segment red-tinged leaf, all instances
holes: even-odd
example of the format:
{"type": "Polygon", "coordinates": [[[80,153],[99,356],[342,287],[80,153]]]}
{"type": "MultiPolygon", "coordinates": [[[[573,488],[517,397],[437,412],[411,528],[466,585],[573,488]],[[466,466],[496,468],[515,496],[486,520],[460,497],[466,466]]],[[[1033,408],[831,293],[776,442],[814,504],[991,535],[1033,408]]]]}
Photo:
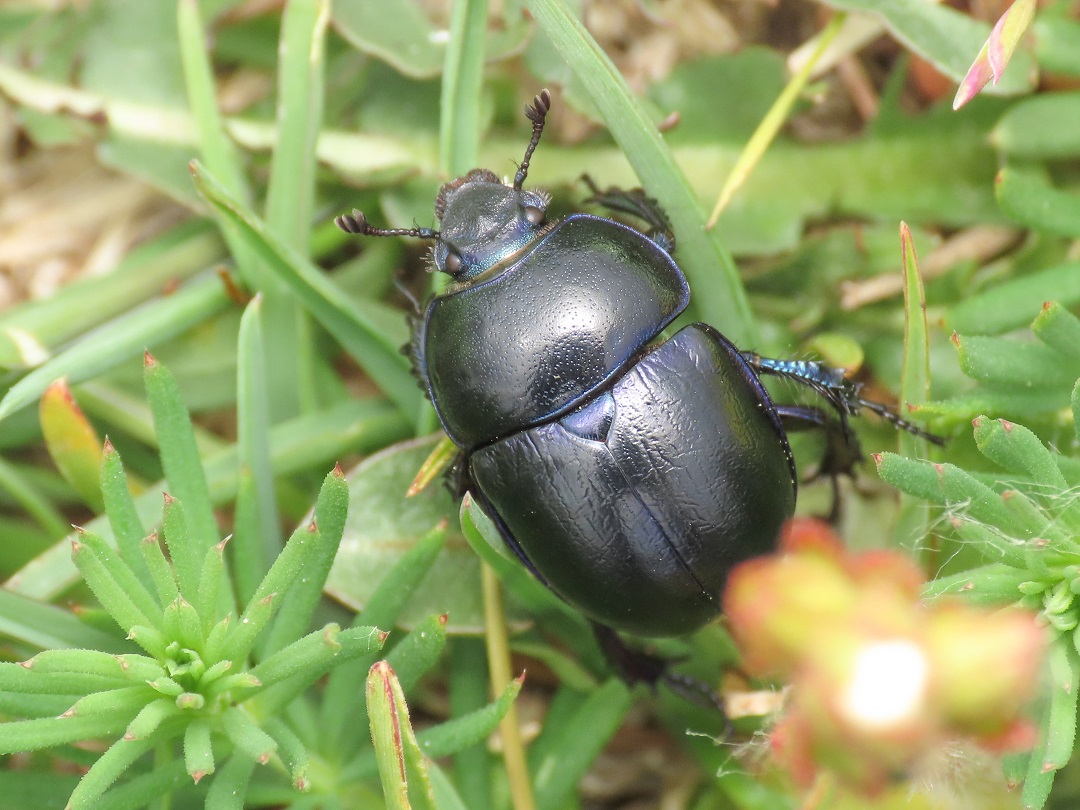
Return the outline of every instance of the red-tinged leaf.
{"type": "Polygon", "coordinates": [[[954,111],[969,102],[991,80],[997,85],[1008,62],[1032,20],[1036,4],[1035,0],[1016,0],[998,21],[960,85],[953,103],[954,111]]]}
{"type": "Polygon", "coordinates": [[[39,410],[41,426],[48,450],[58,469],[89,507],[100,513],[103,509],[100,478],[102,456],[102,442],[75,400],[65,380],[61,379],[49,386],[42,397],[39,410]]]}

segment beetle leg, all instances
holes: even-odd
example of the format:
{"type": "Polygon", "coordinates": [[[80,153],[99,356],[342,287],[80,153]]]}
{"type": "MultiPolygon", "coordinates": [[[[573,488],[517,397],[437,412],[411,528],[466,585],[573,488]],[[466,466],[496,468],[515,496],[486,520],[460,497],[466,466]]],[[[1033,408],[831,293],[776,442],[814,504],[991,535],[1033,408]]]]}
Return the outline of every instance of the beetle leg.
{"type": "Polygon", "coordinates": [[[857,437],[845,421],[831,418],[821,408],[804,406],[778,405],[775,409],[785,430],[789,432],[812,430],[822,430],[826,443],[825,451],[811,480],[824,475],[829,476],[832,492],[832,503],[827,519],[834,524],[840,518],[840,506],[839,475],[853,476],[854,465],[863,458],[857,437]]]}
{"type": "Polygon", "coordinates": [[[861,395],[862,384],[845,378],[843,370],[813,361],[768,359],[751,352],[741,352],[743,357],[756,372],[786,378],[810,388],[824,398],[836,411],[845,432],[852,432],[848,423],[848,416],[857,416],[863,407],[875,413],[896,427],[939,445],[945,444],[944,438],[929,432],[902,417],[885,404],[865,399],[861,395]]]}
{"type": "Polygon", "coordinates": [[[645,235],[671,256],[675,252],[675,238],[669,218],[655,199],[647,196],[641,188],[626,190],[614,187],[601,191],[588,174],[582,174],[581,179],[588,187],[592,195],[587,201],[600,205],[611,211],[630,215],[642,220],[650,226],[650,230],[645,235]]]}
{"type": "Polygon", "coordinates": [[[688,676],[671,672],[669,668],[672,661],[633,649],[626,644],[616,631],[604,625],[590,621],[596,639],[606,659],[622,680],[631,685],[643,683],[653,690],[662,682],[675,693],[694,702],[717,710],[726,718],[723,701],[708,685],[688,676]]]}

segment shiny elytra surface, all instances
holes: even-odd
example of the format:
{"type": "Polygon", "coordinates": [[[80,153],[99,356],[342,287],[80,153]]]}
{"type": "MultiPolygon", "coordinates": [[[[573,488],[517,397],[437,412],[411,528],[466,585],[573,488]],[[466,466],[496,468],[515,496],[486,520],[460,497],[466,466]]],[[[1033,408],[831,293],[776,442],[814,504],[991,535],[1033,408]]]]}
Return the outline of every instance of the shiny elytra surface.
{"type": "Polygon", "coordinates": [[[737,350],[713,328],[695,323],[629,368],[606,393],[593,398],[584,408],[557,421],[526,430],[473,452],[469,467],[482,499],[528,562],[556,593],[594,620],[613,628],[647,636],[670,636],[689,632],[718,616],[726,575],[737,562],[773,550],[781,525],[794,509],[795,484],[789,446],[768,396],[737,350]]]}
{"type": "Polygon", "coordinates": [[[437,297],[428,305],[419,342],[419,368],[447,434],[461,447],[468,449],[539,423],[580,404],[582,398],[603,387],[687,305],[689,293],[684,277],[669,255],[641,233],[609,220],[587,215],[573,215],[560,223],[505,267],[465,287],[437,297]]]}

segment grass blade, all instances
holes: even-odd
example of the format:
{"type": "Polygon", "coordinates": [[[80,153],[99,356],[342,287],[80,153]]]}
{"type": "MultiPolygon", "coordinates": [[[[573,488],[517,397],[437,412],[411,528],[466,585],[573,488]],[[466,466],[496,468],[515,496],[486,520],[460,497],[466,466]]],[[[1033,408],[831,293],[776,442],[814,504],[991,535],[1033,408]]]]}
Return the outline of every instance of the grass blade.
{"type": "Polygon", "coordinates": [[[0,402],[0,420],[39,399],[49,384],[65,376],[71,385],[93,378],[129,359],[138,356],[150,348],[166,342],[225,308],[231,302],[219,278],[211,277],[196,281],[169,296],[141,306],[85,335],[68,348],[27,375],[11,387],[0,402]]]}
{"type": "Polygon", "coordinates": [[[268,387],[262,323],[261,296],[256,296],[246,308],[240,323],[238,346],[237,381],[237,447],[241,469],[249,471],[251,487],[243,489],[254,500],[241,510],[255,519],[255,525],[236,533],[233,540],[237,545],[232,552],[244,568],[244,579],[260,579],[282,547],[282,538],[270,459],[270,414],[267,402],[271,394],[268,387]]]}

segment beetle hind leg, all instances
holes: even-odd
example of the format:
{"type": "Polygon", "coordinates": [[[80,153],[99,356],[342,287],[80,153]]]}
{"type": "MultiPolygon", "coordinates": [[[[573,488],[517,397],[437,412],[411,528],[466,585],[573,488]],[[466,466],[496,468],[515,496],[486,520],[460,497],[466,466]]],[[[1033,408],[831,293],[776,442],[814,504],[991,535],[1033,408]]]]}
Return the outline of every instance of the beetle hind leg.
{"type": "Polygon", "coordinates": [[[656,200],[647,196],[641,188],[626,190],[614,187],[601,190],[588,174],[582,174],[581,179],[589,189],[592,195],[587,201],[603,206],[610,211],[630,215],[643,221],[650,227],[645,235],[671,256],[675,252],[675,238],[669,218],[656,200]]]}
{"type": "Polygon", "coordinates": [[[810,388],[823,397],[836,412],[845,432],[851,434],[848,416],[858,416],[863,408],[872,412],[889,422],[895,427],[939,445],[945,445],[944,438],[929,432],[902,417],[885,404],[863,398],[861,394],[862,384],[845,378],[843,370],[813,361],[771,359],[749,352],[741,352],[742,356],[757,373],[786,378],[810,388]]]}
{"type": "Polygon", "coordinates": [[[629,647],[613,629],[594,621],[590,621],[596,639],[606,659],[622,680],[630,685],[643,683],[653,690],[661,683],[680,696],[700,705],[716,710],[726,718],[723,700],[706,684],[691,677],[670,671],[672,660],[661,658],[629,647]]]}
{"type": "Polygon", "coordinates": [[[829,477],[832,493],[832,502],[827,518],[832,523],[839,521],[841,504],[839,482],[841,474],[853,477],[855,466],[863,457],[857,437],[845,420],[832,418],[820,408],[803,406],[778,405],[775,409],[786,432],[821,430],[825,438],[825,450],[818,464],[816,472],[810,476],[810,481],[825,476],[829,477]]]}

